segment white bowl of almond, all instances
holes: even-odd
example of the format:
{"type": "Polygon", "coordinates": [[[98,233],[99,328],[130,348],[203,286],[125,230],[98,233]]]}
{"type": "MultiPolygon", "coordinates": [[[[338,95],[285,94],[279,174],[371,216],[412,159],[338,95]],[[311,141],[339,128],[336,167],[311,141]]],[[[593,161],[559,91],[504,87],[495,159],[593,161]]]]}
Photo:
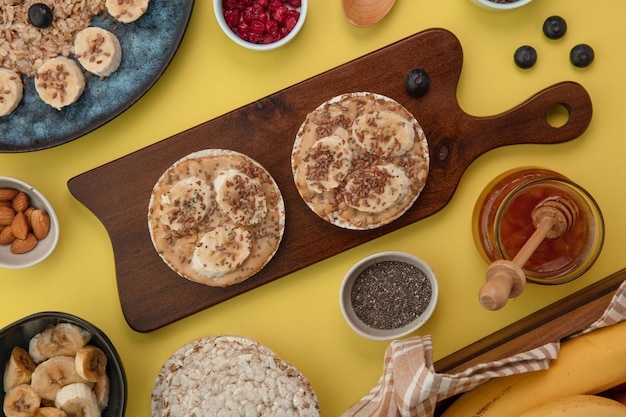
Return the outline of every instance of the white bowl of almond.
{"type": "Polygon", "coordinates": [[[32,266],[46,259],[53,251],[58,243],[59,233],[58,219],[52,206],[42,193],[29,184],[16,178],[0,176],[0,267],[16,269],[32,266]]]}

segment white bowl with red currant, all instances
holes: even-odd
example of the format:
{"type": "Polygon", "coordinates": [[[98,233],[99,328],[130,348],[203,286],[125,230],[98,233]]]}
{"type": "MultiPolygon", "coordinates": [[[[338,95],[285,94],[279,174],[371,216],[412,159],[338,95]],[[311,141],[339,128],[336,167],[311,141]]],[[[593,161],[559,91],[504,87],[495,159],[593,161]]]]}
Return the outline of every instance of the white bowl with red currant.
{"type": "Polygon", "coordinates": [[[483,8],[491,10],[500,11],[508,10],[518,8],[528,4],[533,0],[469,0],[477,5],[483,8]]]}
{"type": "Polygon", "coordinates": [[[289,42],[298,34],[304,23],[307,14],[308,0],[214,0],[214,9],[217,21],[225,34],[236,43],[249,49],[258,50],[268,50],[278,48],[289,42]]]}

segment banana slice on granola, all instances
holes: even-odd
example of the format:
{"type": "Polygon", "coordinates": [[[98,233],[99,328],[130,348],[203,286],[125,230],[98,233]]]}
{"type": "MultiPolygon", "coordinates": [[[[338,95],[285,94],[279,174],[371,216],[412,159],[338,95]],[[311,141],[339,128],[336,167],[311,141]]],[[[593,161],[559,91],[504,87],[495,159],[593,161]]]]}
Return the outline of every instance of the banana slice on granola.
{"type": "Polygon", "coordinates": [[[12,70],[4,68],[0,68],[0,117],[5,116],[13,112],[17,107],[21,101],[23,94],[23,85],[22,80],[19,74],[12,70]]]}
{"type": "Polygon", "coordinates": [[[35,76],[35,87],[41,99],[46,103],[58,110],[72,104],[78,100],[84,91],[86,83],[84,75],[81,69],[77,63],[71,59],[62,56],[58,56],[43,63],[39,68],[35,76]]]}
{"type": "Polygon", "coordinates": [[[142,15],[146,13],[149,4],[149,0],[106,0],[106,6],[108,13],[118,21],[124,23],[129,23],[139,19],[142,15]]]}
{"type": "Polygon", "coordinates": [[[74,41],[74,54],[82,66],[91,73],[103,78],[108,76],[117,70],[121,62],[122,54],[122,49],[119,41],[116,35],[105,29],[97,27],[87,27],[77,34],[74,41]]]}

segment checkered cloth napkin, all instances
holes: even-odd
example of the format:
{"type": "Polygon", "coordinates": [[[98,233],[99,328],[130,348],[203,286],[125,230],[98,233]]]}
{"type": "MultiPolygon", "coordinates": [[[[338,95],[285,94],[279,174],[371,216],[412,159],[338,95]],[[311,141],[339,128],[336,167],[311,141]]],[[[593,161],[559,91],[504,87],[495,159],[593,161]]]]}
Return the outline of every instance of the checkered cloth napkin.
{"type": "MultiPolygon", "coordinates": [[[[492,378],[539,370],[548,368],[551,360],[557,357],[561,342],[551,343],[505,359],[477,365],[457,374],[437,374],[434,370],[432,358],[432,345],[430,336],[425,336],[392,341],[385,353],[383,374],[374,388],[358,402],[343,413],[341,417],[433,417],[437,402],[472,389],[492,378]]],[[[617,290],[603,316],[586,329],[571,336],[575,337],[599,328],[611,325],[626,319],[626,280],[617,290]]]]}

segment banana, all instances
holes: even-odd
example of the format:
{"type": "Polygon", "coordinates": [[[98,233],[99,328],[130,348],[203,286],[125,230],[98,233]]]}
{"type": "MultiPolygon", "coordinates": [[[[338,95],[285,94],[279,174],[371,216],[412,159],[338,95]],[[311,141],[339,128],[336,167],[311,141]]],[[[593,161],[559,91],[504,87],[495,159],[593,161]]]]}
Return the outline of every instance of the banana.
{"type": "Polygon", "coordinates": [[[45,407],[40,407],[36,412],[34,416],[35,417],[68,417],[68,415],[61,409],[56,407],[50,406],[43,406],[45,407]]]}
{"type": "Polygon", "coordinates": [[[251,177],[235,169],[230,169],[219,172],[213,183],[216,195],[216,202],[220,209],[225,213],[237,224],[247,226],[256,224],[262,221],[267,213],[267,205],[264,191],[261,182],[257,179],[251,177]]]}
{"type": "Polygon", "coordinates": [[[204,219],[212,205],[211,194],[211,189],[207,183],[201,179],[196,177],[189,177],[173,185],[167,192],[162,195],[160,205],[162,211],[160,217],[161,222],[168,228],[176,232],[182,232],[191,228],[204,219]]]}
{"type": "Polygon", "coordinates": [[[549,369],[492,379],[460,396],[442,415],[442,417],[512,417],[546,402],[562,397],[581,394],[596,394],[626,382],[626,321],[618,323],[563,342],[558,357],[551,364],[549,369]]]}
{"type": "Polygon", "coordinates": [[[303,160],[306,164],[305,173],[305,180],[309,189],[319,193],[332,190],[338,187],[343,181],[347,175],[351,167],[352,152],[346,141],[337,136],[333,135],[319,139],[312,145],[309,151],[303,160]]]}
{"type": "Polygon", "coordinates": [[[371,154],[382,157],[392,157],[402,155],[412,148],[414,144],[415,134],[415,126],[407,119],[394,112],[385,110],[376,110],[372,112],[358,116],[354,121],[350,129],[353,139],[366,151],[371,154]]]}
{"type": "Polygon", "coordinates": [[[78,64],[71,59],[61,56],[49,59],[40,66],[35,75],[35,87],[41,99],[46,103],[59,111],[64,107],[72,104],[77,101],[84,91],[86,83],[84,75],[78,64]]]}
{"type": "Polygon", "coordinates": [[[62,387],[58,392],[55,401],[55,406],[63,410],[69,417],[97,417],[101,416],[101,411],[98,405],[95,394],[89,386],[83,383],[74,383],[62,387]]]}
{"type": "Polygon", "coordinates": [[[31,376],[31,386],[43,400],[49,400],[54,401],[59,390],[66,385],[77,383],[83,383],[89,386],[94,385],[80,376],[76,370],[74,357],[64,356],[58,356],[49,359],[38,365],[31,376]]]}
{"type": "Polygon", "coordinates": [[[381,212],[392,206],[405,195],[410,185],[410,182],[403,170],[392,164],[386,164],[373,166],[368,169],[360,170],[348,180],[345,186],[345,201],[351,207],[362,212],[373,213],[381,212]]]}
{"type": "Polygon", "coordinates": [[[195,247],[192,259],[193,268],[200,274],[209,278],[218,278],[240,267],[250,254],[252,243],[252,237],[250,232],[242,227],[234,226],[224,226],[215,228],[202,236],[195,247]]]}
{"type": "Polygon", "coordinates": [[[147,10],[149,4],[149,0],[106,0],[105,4],[109,15],[113,16],[117,20],[123,23],[129,23],[134,21],[141,17],[147,10]]]}
{"type": "Polygon", "coordinates": [[[28,353],[23,347],[15,346],[12,350],[9,359],[6,364],[3,376],[3,387],[5,392],[7,392],[14,387],[21,384],[30,384],[32,374],[36,367],[36,365],[28,353]]]}
{"type": "Polygon", "coordinates": [[[0,117],[5,116],[13,112],[17,107],[21,101],[23,94],[23,83],[19,74],[12,70],[4,68],[0,68],[0,117]]]}
{"type": "Polygon", "coordinates": [[[107,77],[117,70],[121,62],[122,56],[122,49],[119,41],[116,35],[109,31],[98,27],[87,27],[79,32],[76,36],[74,42],[74,53],[79,62],[85,70],[102,78],[107,77]]]}
{"type": "Polygon", "coordinates": [[[97,382],[106,376],[107,356],[102,350],[95,346],[91,345],[88,345],[78,350],[74,358],[75,360],[75,364],[78,375],[90,382],[97,382]]]}
{"type": "Polygon", "coordinates": [[[6,417],[32,417],[40,406],[41,402],[40,396],[27,384],[21,384],[16,386],[7,392],[4,398],[3,409],[6,417]]]}
{"type": "Polygon", "coordinates": [[[91,338],[91,334],[87,331],[78,326],[71,323],[60,323],[58,324],[49,326],[41,332],[35,335],[29,342],[29,353],[35,363],[39,363],[56,356],[74,356],[78,350],[86,345],[91,338]]]}
{"type": "Polygon", "coordinates": [[[110,394],[110,381],[107,375],[106,374],[98,381],[94,384],[93,390],[96,396],[97,402],[101,410],[104,410],[108,405],[110,394]]]}
{"type": "Polygon", "coordinates": [[[596,395],[576,395],[554,399],[517,415],[516,417],[615,417],[626,417],[626,406],[617,401],[596,395]]]}

